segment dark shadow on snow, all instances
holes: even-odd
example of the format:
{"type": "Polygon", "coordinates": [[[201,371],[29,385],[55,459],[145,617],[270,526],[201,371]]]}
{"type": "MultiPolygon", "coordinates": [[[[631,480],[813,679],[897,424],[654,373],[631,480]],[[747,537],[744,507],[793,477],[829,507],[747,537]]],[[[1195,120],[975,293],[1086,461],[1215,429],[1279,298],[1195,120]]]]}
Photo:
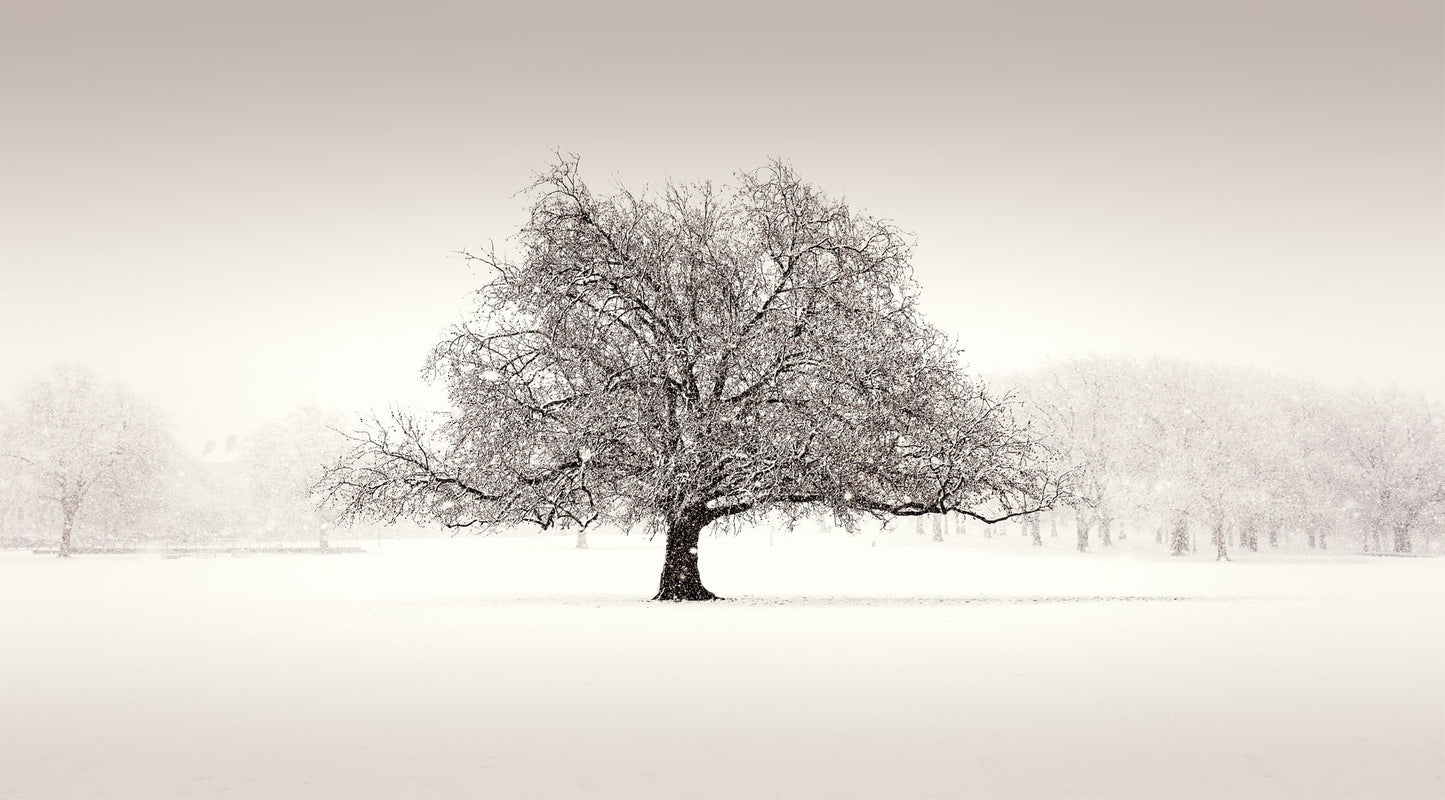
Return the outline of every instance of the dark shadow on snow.
{"type": "Polygon", "coordinates": [[[1290,600],[1286,597],[1179,595],[1059,595],[1007,596],[906,597],[894,596],[749,596],[705,602],[685,602],[655,601],[633,595],[599,594],[535,595],[459,598],[438,601],[448,605],[456,603],[504,607],[555,607],[572,606],[580,608],[629,607],[641,606],[652,607],[719,608],[728,607],[873,608],[915,608],[999,605],[1078,605],[1121,604],[1274,602],[1290,600]]]}

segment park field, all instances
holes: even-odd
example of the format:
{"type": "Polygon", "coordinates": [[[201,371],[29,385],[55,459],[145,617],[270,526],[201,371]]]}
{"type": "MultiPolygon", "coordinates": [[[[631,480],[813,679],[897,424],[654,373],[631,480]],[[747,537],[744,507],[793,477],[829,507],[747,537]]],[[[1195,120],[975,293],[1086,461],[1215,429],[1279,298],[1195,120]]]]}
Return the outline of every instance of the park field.
{"type": "Polygon", "coordinates": [[[726,602],[695,604],[650,603],[662,557],[661,539],[594,533],[585,551],[561,534],[360,542],[362,553],[77,556],[69,560],[0,550],[0,798],[679,798],[822,797],[845,798],[1439,798],[1445,793],[1445,558],[1246,554],[1231,563],[1165,556],[1139,542],[1080,556],[1059,541],[1034,549],[1019,537],[952,536],[943,544],[900,532],[851,535],[809,527],[795,531],[755,529],[702,541],[704,579],[726,602]]]}

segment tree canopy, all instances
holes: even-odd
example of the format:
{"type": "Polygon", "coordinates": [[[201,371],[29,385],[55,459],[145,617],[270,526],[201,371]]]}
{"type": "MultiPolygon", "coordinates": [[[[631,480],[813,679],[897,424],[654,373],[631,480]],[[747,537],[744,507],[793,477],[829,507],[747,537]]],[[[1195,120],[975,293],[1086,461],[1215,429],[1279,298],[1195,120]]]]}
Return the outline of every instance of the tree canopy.
{"type": "Polygon", "coordinates": [[[655,197],[623,189],[601,196],[588,189],[572,156],[537,177],[518,257],[469,252],[490,277],[476,295],[475,312],[433,348],[426,373],[446,386],[452,410],[433,418],[399,414],[358,434],[356,449],[325,480],[331,498],[351,517],[436,519],[460,527],[530,522],[543,526],[648,523],[668,536],[659,599],[709,599],[696,567],[699,532],[720,517],[787,509],[834,513],[847,525],[859,515],[966,514],[992,523],[1054,503],[1062,490],[1040,445],[1011,418],[1009,406],[965,373],[953,343],[919,314],[909,238],[889,222],[860,213],[804,182],[782,161],[737,176],[735,186],[669,185],[655,197]]]}

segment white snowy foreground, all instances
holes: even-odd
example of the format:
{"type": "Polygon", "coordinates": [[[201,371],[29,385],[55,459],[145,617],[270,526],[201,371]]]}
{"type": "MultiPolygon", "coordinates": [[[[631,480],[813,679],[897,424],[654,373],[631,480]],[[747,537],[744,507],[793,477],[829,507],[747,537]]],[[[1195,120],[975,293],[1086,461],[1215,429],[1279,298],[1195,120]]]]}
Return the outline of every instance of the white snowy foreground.
{"type": "Polygon", "coordinates": [[[25,552],[0,552],[0,797],[249,798],[631,797],[1393,798],[1445,796],[1445,559],[1244,555],[1231,564],[1115,550],[1080,556],[1053,542],[1040,553],[1015,536],[985,540],[976,534],[939,544],[911,535],[861,536],[755,532],[702,542],[703,570],[709,588],[735,601],[709,604],[652,604],[662,541],[594,534],[586,551],[561,534],[366,543],[367,554],[163,558],[157,555],[75,557],[68,562],[25,552]]]}

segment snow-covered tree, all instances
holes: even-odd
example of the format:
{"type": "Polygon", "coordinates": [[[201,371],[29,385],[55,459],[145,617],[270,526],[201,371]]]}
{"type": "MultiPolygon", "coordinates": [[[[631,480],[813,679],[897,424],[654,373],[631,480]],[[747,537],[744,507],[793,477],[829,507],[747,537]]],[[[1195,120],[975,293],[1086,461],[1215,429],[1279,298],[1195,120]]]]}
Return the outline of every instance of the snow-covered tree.
{"type": "Polygon", "coordinates": [[[1143,486],[1138,478],[1141,430],[1139,386],[1140,367],[1130,359],[1090,356],[1052,361],[1037,372],[1012,378],[1030,413],[1041,425],[1049,444],[1062,461],[1076,468],[1071,487],[1078,551],[1089,549],[1091,531],[1097,530],[1100,544],[1110,547],[1115,523],[1125,514],[1137,510],[1143,486]]]}
{"type": "Polygon", "coordinates": [[[1412,552],[1412,534],[1432,519],[1435,510],[1445,505],[1445,415],[1438,404],[1394,390],[1376,393],[1359,390],[1341,399],[1337,406],[1336,433],[1340,466],[1337,477],[1353,509],[1358,509],[1363,526],[1361,532],[1364,549],[1382,550],[1381,537],[1389,537],[1394,553],[1412,552]]]}
{"type": "Polygon", "coordinates": [[[1038,443],[1010,417],[1010,408],[963,372],[952,343],[918,314],[908,238],[893,225],[855,211],[804,182],[783,162],[738,175],[737,186],[669,185],[655,198],[622,189],[608,196],[594,195],[579,177],[576,158],[566,158],[539,177],[519,259],[488,252],[471,256],[492,275],[478,293],[476,313],[434,348],[429,373],[448,388],[452,410],[429,420],[400,414],[362,434],[352,460],[329,475],[331,497],[351,516],[436,518],[450,526],[486,526],[528,521],[541,525],[646,522],[667,536],[658,599],[711,599],[697,568],[699,536],[708,524],[733,515],[828,511],[850,526],[857,516],[960,513],[990,522],[1030,513],[1057,501],[1061,491],[1038,443]]]}
{"type": "Polygon", "coordinates": [[[60,555],[67,558],[71,553],[73,531],[82,514],[108,530],[137,524],[153,509],[175,448],[158,409],[118,384],[103,384],[89,370],[74,364],[60,364],[46,376],[25,385],[5,421],[0,450],[12,466],[17,464],[37,493],[36,498],[54,504],[61,523],[60,555]]]}
{"type": "Polygon", "coordinates": [[[1170,551],[1177,555],[1193,550],[1192,525],[1206,529],[1216,560],[1228,560],[1232,545],[1256,552],[1262,535],[1277,546],[1283,524],[1302,520],[1307,506],[1324,502],[1304,456],[1316,431],[1299,395],[1307,389],[1291,380],[1247,369],[1156,359],[1147,363],[1140,380],[1147,398],[1140,415],[1149,421],[1150,435],[1141,439],[1152,454],[1152,505],[1168,537],[1170,551]]]}
{"type": "Polygon", "coordinates": [[[1090,357],[1056,362],[1014,381],[1063,459],[1080,467],[1074,512],[1080,550],[1087,547],[1091,526],[1099,526],[1101,541],[1110,519],[1133,515],[1156,531],[1156,539],[1178,555],[1194,552],[1197,533],[1207,535],[1216,559],[1228,559],[1232,547],[1248,551],[1279,546],[1290,530],[1304,529],[1312,546],[1323,547],[1327,535],[1344,524],[1372,524],[1376,536],[1392,531],[1399,549],[1409,548],[1410,533],[1435,518],[1440,488],[1440,427],[1438,406],[1396,393],[1347,395],[1288,378],[1247,369],[1160,358],[1143,361],[1090,357]]]}

